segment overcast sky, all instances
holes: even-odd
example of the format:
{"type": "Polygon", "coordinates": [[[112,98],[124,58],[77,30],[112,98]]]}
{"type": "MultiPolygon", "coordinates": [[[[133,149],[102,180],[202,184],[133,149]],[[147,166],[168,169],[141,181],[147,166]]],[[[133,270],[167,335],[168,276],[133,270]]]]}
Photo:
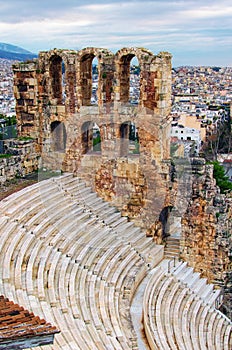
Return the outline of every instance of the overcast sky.
{"type": "Polygon", "coordinates": [[[79,49],[90,46],[109,48],[114,52],[123,47],[136,46],[148,48],[155,54],[161,51],[169,51],[173,56],[172,62],[173,66],[186,65],[207,65],[232,66],[232,0],[189,0],[174,0],[146,1],[128,0],[124,1],[116,0],[53,0],[0,0],[0,42],[8,43],[19,46],[35,53],[39,51],[55,48],[79,49]]]}

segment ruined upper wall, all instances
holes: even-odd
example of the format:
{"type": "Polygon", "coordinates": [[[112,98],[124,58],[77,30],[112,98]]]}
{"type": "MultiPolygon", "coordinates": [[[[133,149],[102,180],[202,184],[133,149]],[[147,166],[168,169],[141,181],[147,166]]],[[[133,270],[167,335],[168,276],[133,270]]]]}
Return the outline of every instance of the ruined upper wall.
{"type": "Polygon", "coordinates": [[[169,140],[171,96],[171,54],[164,52],[155,55],[145,48],[123,48],[114,54],[107,49],[90,47],[79,51],[54,49],[46,52],[40,52],[38,60],[32,63],[14,66],[14,84],[19,135],[34,137],[41,155],[41,163],[45,168],[61,170],[81,174],[102,198],[109,200],[127,216],[135,219],[152,234],[156,229],[154,221],[158,220],[162,208],[169,205],[169,163],[164,161],[170,158],[169,140]],[[130,103],[130,64],[133,57],[137,57],[140,68],[139,87],[139,100],[137,105],[130,103]],[[93,105],[91,101],[93,81],[92,76],[92,64],[95,57],[98,62],[98,75],[97,104],[93,105]],[[100,139],[98,152],[94,149],[97,131],[100,139]]]}
{"type": "Polygon", "coordinates": [[[55,49],[39,53],[39,58],[31,63],[20,63],[13,66],[14,76],[14,92],[17,104],[16,109],[20,135],[36,137],[39,132],[41,116],[48,106],[52,115],[59,117],[54,119],[62,119],[66,116],[75,113],[79,113],[81,106],[91,106],[92,82],[92,62],[95,57],[98,61],[98,106],[101,107],[108,103],[120,108],[121,104],[129,104],[130,74],[130,63],[133,57],[137,57],[140,68],[140,94],[138,106],[165,119],[170,112],[171,102],[171,54],[163,51],[156,55],[144,48],[122,48],[115,54],[104,48],[97,48],[89,47],[79,51],[55,49]]]}

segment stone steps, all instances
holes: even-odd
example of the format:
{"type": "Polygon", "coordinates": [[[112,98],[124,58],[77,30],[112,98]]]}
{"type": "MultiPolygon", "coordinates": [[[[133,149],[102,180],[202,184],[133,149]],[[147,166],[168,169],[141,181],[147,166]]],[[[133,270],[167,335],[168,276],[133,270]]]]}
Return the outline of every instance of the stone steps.
{"type": "MultiPolygon", "coordinates": [[[[136,336],[130,318],[129,310],[131,301],[138,285],[150,269],[163,259],[163,247],[155,245],[143,232],[132,224],[113,207],[99,199],[93,199],[91,191],[83,186],[81,180],[68,175],[63,177],[50,179],[37,184],[30,189],[33,194],[29,199],[27,191],[25,195],[26,205],[30,213],[20,212],[20,206],[9,198],[2,207],[7,214],[1,218],[0,232],[2,237],[1,243],[0,264],[0,292],[19,303],[56,326],[62,331],[56,335],[52,349],[126,349],[138,349],[136,336]],[[80,191],[80,197],[73,195],[73,191],[78,187],[80,191]]],[[[23,192],[19,195],[22,208],[24,207],[24,197],[23,192]]]]}
{"type": "MultiPolygon", "coordinates": [[[[52,349],[81,349],[85,350],[122,349],[138,349],[137,340],[129,312],[132,299],[137,287],[144,278],[163,258],[163,246],[155,245],[152,239],[147,237],[144,232],[125,217],[121,217],[117,209],[96,196],[81,180],[70,175],[66,175],[48,180],[31,187],[31,197],[27,189],[25,193],[25,207],[23,192],[9,198],[0,205],[2,215],[0,219],[0,292],[56,326],[62,331],[56,335],[52,349]],[[22,204],[21,212],[17,199],[22,204]]],[[[200,349],[206,346],[213,350],[229,350],[231,346],[231,326],[221,313],[215,311],[214,304],[218,294],[184,263],[177,263],[174,268],[171,263],[168,274],[165,260],[151,277],[144,298],[144,322],[147,337],[152,349],[200,349]],[[150,322],[154,317],[155,323],[150,322]]]]}
{"type": "Polygon", "coordinates": [[[178,238],[173,237],[169,236],[170,237],[167,237],[165,244],[164,252],[165,258],[168,258],[179,257],[180,247],[180,239],[178,238]]]}
{"type": "MultiPolygon", "coordinates": [[[[187,267],[186,263],[180,262],[168,272],[168,263],[165,261],[150,272],[150,278],[148,282],[144,293],[143,310],[143,319],[144,329],[151,349],[170,350],[178,350],[182,349],[195,350],[209,349],[214,350],[230,349],[232,340],[227,335],[232,332],[232,325],[231,321],[214,308],[213,304],[207,302],[208,295],[212,292],[212,285],[207,292],[202,294],[201,288],[196,292],[193,285],[192,290],[188,285],[188,281],[190,280],[193,273],[192,269],[187,267]]],[[[204,285],[205,281],[199,284],[199,286],[204,285]]],[[[198,276],[199,281],[203,280],[198,276]]]]}

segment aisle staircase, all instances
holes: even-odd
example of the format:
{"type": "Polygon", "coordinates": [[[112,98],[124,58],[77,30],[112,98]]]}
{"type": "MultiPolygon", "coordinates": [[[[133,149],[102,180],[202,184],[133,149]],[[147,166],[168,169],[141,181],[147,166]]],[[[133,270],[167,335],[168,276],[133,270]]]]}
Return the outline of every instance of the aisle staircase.
{"type": "Polygon", "coordinates": [[[170,258],[170,259],[174,257],[178,258],[179,257],[180,247],[180,237],[170,236],[166,238],[166,240],[164,250],[164,254],[165,258],[170,258]]]}

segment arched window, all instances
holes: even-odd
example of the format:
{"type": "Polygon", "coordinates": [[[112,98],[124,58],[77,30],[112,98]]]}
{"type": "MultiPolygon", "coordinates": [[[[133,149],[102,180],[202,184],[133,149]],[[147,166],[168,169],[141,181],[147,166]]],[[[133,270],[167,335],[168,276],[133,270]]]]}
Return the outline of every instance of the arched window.
{"type": "Polygon", "coordinates": [[[138,61],[134,54],[128,54],[121,57],[120,69],[119,73],[120,85],[120,101],[122,102],[134,104],[138,104],[140,96],[140,69],[138,61]]]}
{"type": "Polygon", "coordinates": [[[85,54],[81,59],[80,65],[81,83],[82,99],[82,103],[85,107],[86,106],[97,103],[97,97],[98,75],[98,69],[96,63],[96,59],[94,59],[94,54],[85,54]]]}
{"type": "Polygon", "coordinates": [[[81,142],[83,154],[89,153],[87,152],[91,150],[91,148],[93,135],[92,134],[92,122],[88,121],[84,123],[83,124],[81,130],[81,142]]]}
{"type": "Polygon", "coordinates": [[[93,151],[96,152],[101,152],[101,139],[100,130],[99,126],[95,123],[94,122],[93,129],[93,151]]]}
{"type": "Polygon", "coordinates": [[[83,123],[81,131],[82,131],[81,141],[82,145],[83,154],[85,154],[89,152],[101,152],[101,141],[100,130],[97,124],[90,121],[86,121],[88,122],[83,123]]]}
{"type": "Polygon", "coordinates": [[[64,104],[65,102],[66,97],[65,90],[65,83],[66,85],[65,78],[65,67],[64,62],[63,62],[61,57],[57,55],[55,55],[51,57],[50,62],[50,72],[52,88],[52,98],[56,98],[57,100],[57,104],[64,104]]]}
{"type": "Polygon", "coordinates": [[[120,125],[120,142],[121,140],[120,149],[120,155],[122,156],[126,156],[129,154],[139,154],[139,140],[137,128],[133,122],[126,122],[120,125]]]}
{"type": "Polygon", "coordinates": [[[92,62],[92,84],[91,91],[92,89],[91,100],[91,104],[93,104],[93,105],[98,103],[98,70],[98,61],[96,57],[95,57],[92,62]]]}
{"type": "Polygon", "coordinates": [[[85,154],[89,152],[101,152],[101,139],[100,130],[97,124],[90,121],[86,121],[88,122],[83,123],[81,129],[81,141],[83,154],[85,154]]]}
{"type": "Polygon", "coordinates": [[[129,97],[129,102],[132,104],[136,105],[139,103],[140,95],[140,68],[138,60],[135,56],[130,62],[130,78],[129,97]]]}
{"type": "Polygon", "coordinates": [[[55,121],[51,123],[51,132],[52,150],[55,151],[65,151],[66,145],[66,131],[64,123],[57,121],[55,121]]]}

